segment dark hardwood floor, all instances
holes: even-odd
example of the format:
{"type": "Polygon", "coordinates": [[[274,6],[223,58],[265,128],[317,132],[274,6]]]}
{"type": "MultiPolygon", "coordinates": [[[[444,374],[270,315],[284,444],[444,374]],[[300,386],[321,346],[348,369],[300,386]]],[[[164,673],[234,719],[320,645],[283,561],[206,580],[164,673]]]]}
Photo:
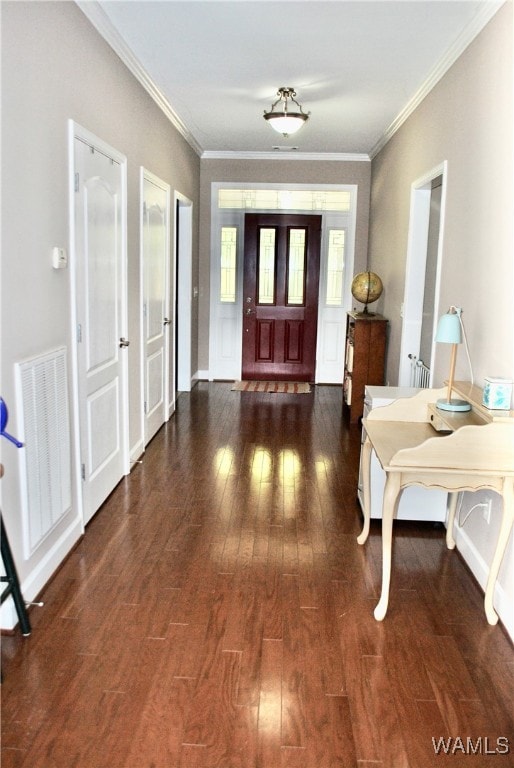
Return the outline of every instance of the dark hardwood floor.
{"type": "Polygon", "coordinates": [[[443,529],[428,524],[396,523],[390,608],[384,623],[375,622],[372,613],[379,596],[381,559],[380,527],[376,521],[364,548],[355,542],[362,523],[356,499],[360,430],[341,421],[341,388],[317,387],[313,395],[278,395],[231,392],[229,383],[200,384],[189,394],[180,395],[176,414],[149,445],[142,464],[124,479],[87,527],[86,534],[41,596],[46,605],[31,610],[32,636],[3,637],[2,768],[422,768],[434,766],[514,766],[514,651],[504,629],[486,624],[481,591],[458,554],[445,549],[443,529]]]}

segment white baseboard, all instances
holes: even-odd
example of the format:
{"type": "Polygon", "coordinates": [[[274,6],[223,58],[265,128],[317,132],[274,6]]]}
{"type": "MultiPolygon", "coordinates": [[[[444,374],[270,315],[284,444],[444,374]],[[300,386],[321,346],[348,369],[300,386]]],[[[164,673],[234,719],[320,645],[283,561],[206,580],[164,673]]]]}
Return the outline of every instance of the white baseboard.
{"type": "Polygon", "coordinates": [[[135,445],[130,449],[130,461],[133,465],[144,453],[145,449],[143,437],[141,439],[137,441],[135,445]]]}
{"type": "MultiPolygon", "coordinates": [[[[481,587],[484,591],[486,586],[489,571],[489,567],[477,550],[473,542],[463,529],[456,525],[454,527],[454,535],[457,548],[481,587]]],[[[497,583],[495,588],[493,604],[501,622],[511,638],[514,642],[514,602],[502,585],[497,583]]]]}
{"type": "MultiPolygon", "coordinates": [[[[51,548],[20,585],[23,597],[26,602],[34,601],[37,596],[48,582],[73,547],[83,534],[84,528],[81,520],[75,518],[51,548]]],[[[12,630],[19,622],[11,596],[3,603],[0,615],[0,626],[2,630],[12,630]]]]}

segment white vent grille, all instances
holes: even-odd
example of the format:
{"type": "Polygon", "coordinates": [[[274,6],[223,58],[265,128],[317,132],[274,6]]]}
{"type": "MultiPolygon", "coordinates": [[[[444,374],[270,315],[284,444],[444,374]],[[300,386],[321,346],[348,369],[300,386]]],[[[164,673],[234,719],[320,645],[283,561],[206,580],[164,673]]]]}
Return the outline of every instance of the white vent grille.
{"type": "Polygon", "coordinates": [[[46,354],[17,364],[17,400],[19,411],[20,439],[25,445],[19,452],[21,464],[22,515],[25,559],[28,559],[71,508],[71,477],[70,432],[67,386],[66,349],[60,348],[46,354]]]}

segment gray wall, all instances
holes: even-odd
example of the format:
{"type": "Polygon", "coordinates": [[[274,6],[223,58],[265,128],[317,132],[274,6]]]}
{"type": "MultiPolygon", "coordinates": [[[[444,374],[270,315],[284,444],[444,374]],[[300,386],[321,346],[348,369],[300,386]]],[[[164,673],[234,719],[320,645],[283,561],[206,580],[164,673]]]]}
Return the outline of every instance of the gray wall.
{"type": "MultiPolygon", "coordinates": [[[[476,382],[482,386],[485,375],[512,376],[514,368],[512,221],[513,202],[512,137],[512,4],[507,2],[373,161],[370,220],[370,266],[384,279],[383,312],[390,319],[391,333],[386,377],[392,385],[397,382],[401,328],[400,308],[404,289],[411,184],[446,160],[448,164],[447,195],[442,272],[441,310],[445,311],[451,304],[462,307],[476,382]]],[[[447,376],[448,350],[437,350],[436,386],[447,376]]],[[[459,350],[457,378],[470,379],[464,350],[459,350]]]]}
{"type": "MultiPolygon", "coordinates": [[[[62,345],[70,349],[70,297],[69,270],[53,271],[50,261],[50,248],[55,245],[69,247],[68,197],[67,120],[71,118],[128,157],[128,246],[130,441],[131,448],[140,439],[141,407],[139,352],[139,170],[141,164],[194,202],[194,252],[197,248],[200,160],[73,2],[2,2],[2,174],[1,393],[11,407],[11,432],[16,433],[14,401],[14,363],[62,345]]],[[[3,510],[22,581],[35,573],[72,521],[67,520],[28,562],[22,558],[20,537],[17,450],[3,439],[0,448],[6,472],[1,485],[3,510]]],[[[194,343],[192,368],[197,369],[197,349],[194,343]]],[[[198,284],[197,262],[195,258],[193,284],[198,284]]],[[[196,315],[193,330],[196,339],[198,330],[196,315]]]]}

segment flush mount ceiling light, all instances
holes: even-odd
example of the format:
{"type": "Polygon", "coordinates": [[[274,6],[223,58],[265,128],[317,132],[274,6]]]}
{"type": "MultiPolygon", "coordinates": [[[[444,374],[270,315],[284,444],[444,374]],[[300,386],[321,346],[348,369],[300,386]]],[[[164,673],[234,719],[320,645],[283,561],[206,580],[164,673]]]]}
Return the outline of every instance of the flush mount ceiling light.
{"type": "Polygon", "coordinates": [[[281,87],[277,92],[279,98],[273,103],[269,112],[264,111],[264,119],[278,132],[287,137],[292,134],[296,133],[309,118],[310,113],[305,113],[302,107],[295,98],[296,94],[294,88],[288,87],[281,87]]]}

